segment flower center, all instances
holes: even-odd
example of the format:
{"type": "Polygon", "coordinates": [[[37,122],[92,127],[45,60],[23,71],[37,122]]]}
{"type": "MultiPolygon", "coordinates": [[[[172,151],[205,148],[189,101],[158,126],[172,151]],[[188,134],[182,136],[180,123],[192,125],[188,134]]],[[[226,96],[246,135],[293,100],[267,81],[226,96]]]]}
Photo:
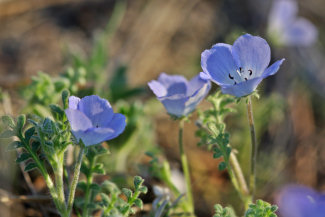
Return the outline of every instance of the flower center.
{"type": "Polygon", "coordinates": [[[234,85],[236,85],[236,84],[241,82],[250,80],[252,78],[253,72],[251,69],[245,70],[241,67],[238,67],[240,68],[235,71],[237,72],[233,74],[229,73],[228,76],[230,79],[234,81],[234,85]]]}

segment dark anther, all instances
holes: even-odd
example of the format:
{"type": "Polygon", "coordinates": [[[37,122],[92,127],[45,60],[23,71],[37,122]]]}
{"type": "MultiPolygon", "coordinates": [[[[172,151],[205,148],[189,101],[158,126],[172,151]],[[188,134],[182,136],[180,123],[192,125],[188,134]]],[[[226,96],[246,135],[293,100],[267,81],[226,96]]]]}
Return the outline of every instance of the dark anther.
{"type": "Polygon", "coordinates": [[[242,73],[242,67],[239,67],[239,72],[242,73]]]}
{"type": "Polygon", "coordinates": [[[236,85],[238,83],[236,82],[233,84],[236,85]]]}
{"type": "Polygon", "coordinates": [[[249,79],[245,78],[245,82],[246,81],[249,79]]]}
{"type": "Polygon", "coordinates": [[[96,128],[98,128],[99,127],[97,123],[96,128]]]}
{"type": "Polygon", "coordinates": [[[249,72],[250,77],[252,74],[252,70],[248,70],[249,72]]]}
{"type": "Polygon", "coordinates": [[[232,79],[234,79],[234,77],[232,77],[229,73],[229,78],[232,79]]]}

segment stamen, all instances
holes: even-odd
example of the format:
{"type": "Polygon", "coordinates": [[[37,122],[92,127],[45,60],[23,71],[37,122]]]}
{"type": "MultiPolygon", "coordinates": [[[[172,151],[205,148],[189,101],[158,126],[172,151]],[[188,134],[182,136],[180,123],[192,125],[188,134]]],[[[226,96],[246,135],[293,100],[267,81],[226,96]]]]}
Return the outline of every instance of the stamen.
{"type": "Polygon", "coordinates": [[[250,69],[248,70],[250,77],[252,74],[252,70],[250,69]]]}
{"type": "Polygon", "coordinates": [[[249,79],[245,78],[245,82],[246,81],[249,79]]]}
{"type": "Polygon", "coordinates": [[[239,72],[242,73],[242,67],[239,67],[239,72]]]}
{"type": "Polygon", "coordinates": [[[238,83],[235,81],[234,84],[235,85],[238,83]]]}
{"type": "Polygon", "coordinates": [[[229,78],[233,80],[235,78],[231,76],[229,72],[229,78]]]}

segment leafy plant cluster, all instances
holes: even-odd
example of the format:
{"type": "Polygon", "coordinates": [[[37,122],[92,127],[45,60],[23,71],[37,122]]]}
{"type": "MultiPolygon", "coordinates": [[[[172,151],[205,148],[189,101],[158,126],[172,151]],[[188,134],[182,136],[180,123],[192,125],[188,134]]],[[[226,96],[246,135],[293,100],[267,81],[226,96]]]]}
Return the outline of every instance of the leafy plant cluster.
{"type": "Polygon", "coordinates": [[[208,149],[213,151],[213,158],[219,158],[223,157],[223,161],[219,162],[219,170],[225,170],[229,164],[229,159],[231,151],[232,150],[229,144],[229,133],[225,131],[226,125],[224,121],[226,116],[230,113],[235,111],[229,106],[236,101],[234,98],[228,95],[221,94],[221,92],[217,92],[207,97],[207,101],[211,103],[212,106],[208,109],[202,112],[199,112],[199,119],[197,122],[198,129],[196,132],[196,136],[200,138],[200,141],[198,143],[199,146],[207,146],[208,149]]]}

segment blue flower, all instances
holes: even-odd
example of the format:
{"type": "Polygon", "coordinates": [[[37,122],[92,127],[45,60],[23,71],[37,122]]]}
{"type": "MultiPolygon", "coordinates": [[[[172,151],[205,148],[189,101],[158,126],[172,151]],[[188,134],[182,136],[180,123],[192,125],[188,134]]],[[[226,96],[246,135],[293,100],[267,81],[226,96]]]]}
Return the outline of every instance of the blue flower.
{"type": "Polygon", "coordinates": [[[220,86],[223,93],[239,97],[245,96],[251,94],[257,87],[260,82],[265,78],[276,73],[284,60],[284,59],[278,61],[269,67],[267,68],[270,62],[270,48],[267,42],[263,39],[257,36],[251,36],[250,34],[246,34],[239,37],[232,46],[228,44],[220,43],[216,44],[210,49],[203,52],[201,56],[201,65],[203,72],[199,75],[205,79],[210,79],[220,86]]]}
{"type": "Polygon", "coordinates": [[[108,101],[99,97],[100,96],[93,95],[91,96],[87,96],[81,99],[77,97],[73,96],[69,97],[69,108],[65,110],[65,112],[70,124],[72,133],[78,141],[81,139],[83,143],[87,146],[98,144],[104,141],[110,140],[118,136],[124,131],[126,124],[124,115],[118,113],[114,113],[112,108],[108,101]]]}
{"type": "Polygon", "coordinates": [[[281,216],[286,217],[325,217],[325,195],[315,192],[314,190],[304,186],[291,185],[286,187],[281,191],[277,200],[278,205],[281,216]]]}
{"type": "Polygon", "coordinates": [[[158,100],[162,102],[166,109],[168,113],[174,116],[179,117],[186,116],[193,111],[200,102],[208,93],[211,87],[210,81],[202,79],[199,75],[195,76],[192,80],[188,81],[182,76],[176,75],[169,75],[162,73],[157,80],[153,80],[148,83],[149,87],[154,93],[157,96],[158,100]]]}
{"type": "Polygon", "coordinates": [[[308,46],[312,44],[316,41],[318,34],[317,28],[308,20],[301,17],[297,17],[298,7],[296,0],[274,0],[274,2],[269,15],[268,33],[274,40],[280,44],[291,46],[308,46]]]}

